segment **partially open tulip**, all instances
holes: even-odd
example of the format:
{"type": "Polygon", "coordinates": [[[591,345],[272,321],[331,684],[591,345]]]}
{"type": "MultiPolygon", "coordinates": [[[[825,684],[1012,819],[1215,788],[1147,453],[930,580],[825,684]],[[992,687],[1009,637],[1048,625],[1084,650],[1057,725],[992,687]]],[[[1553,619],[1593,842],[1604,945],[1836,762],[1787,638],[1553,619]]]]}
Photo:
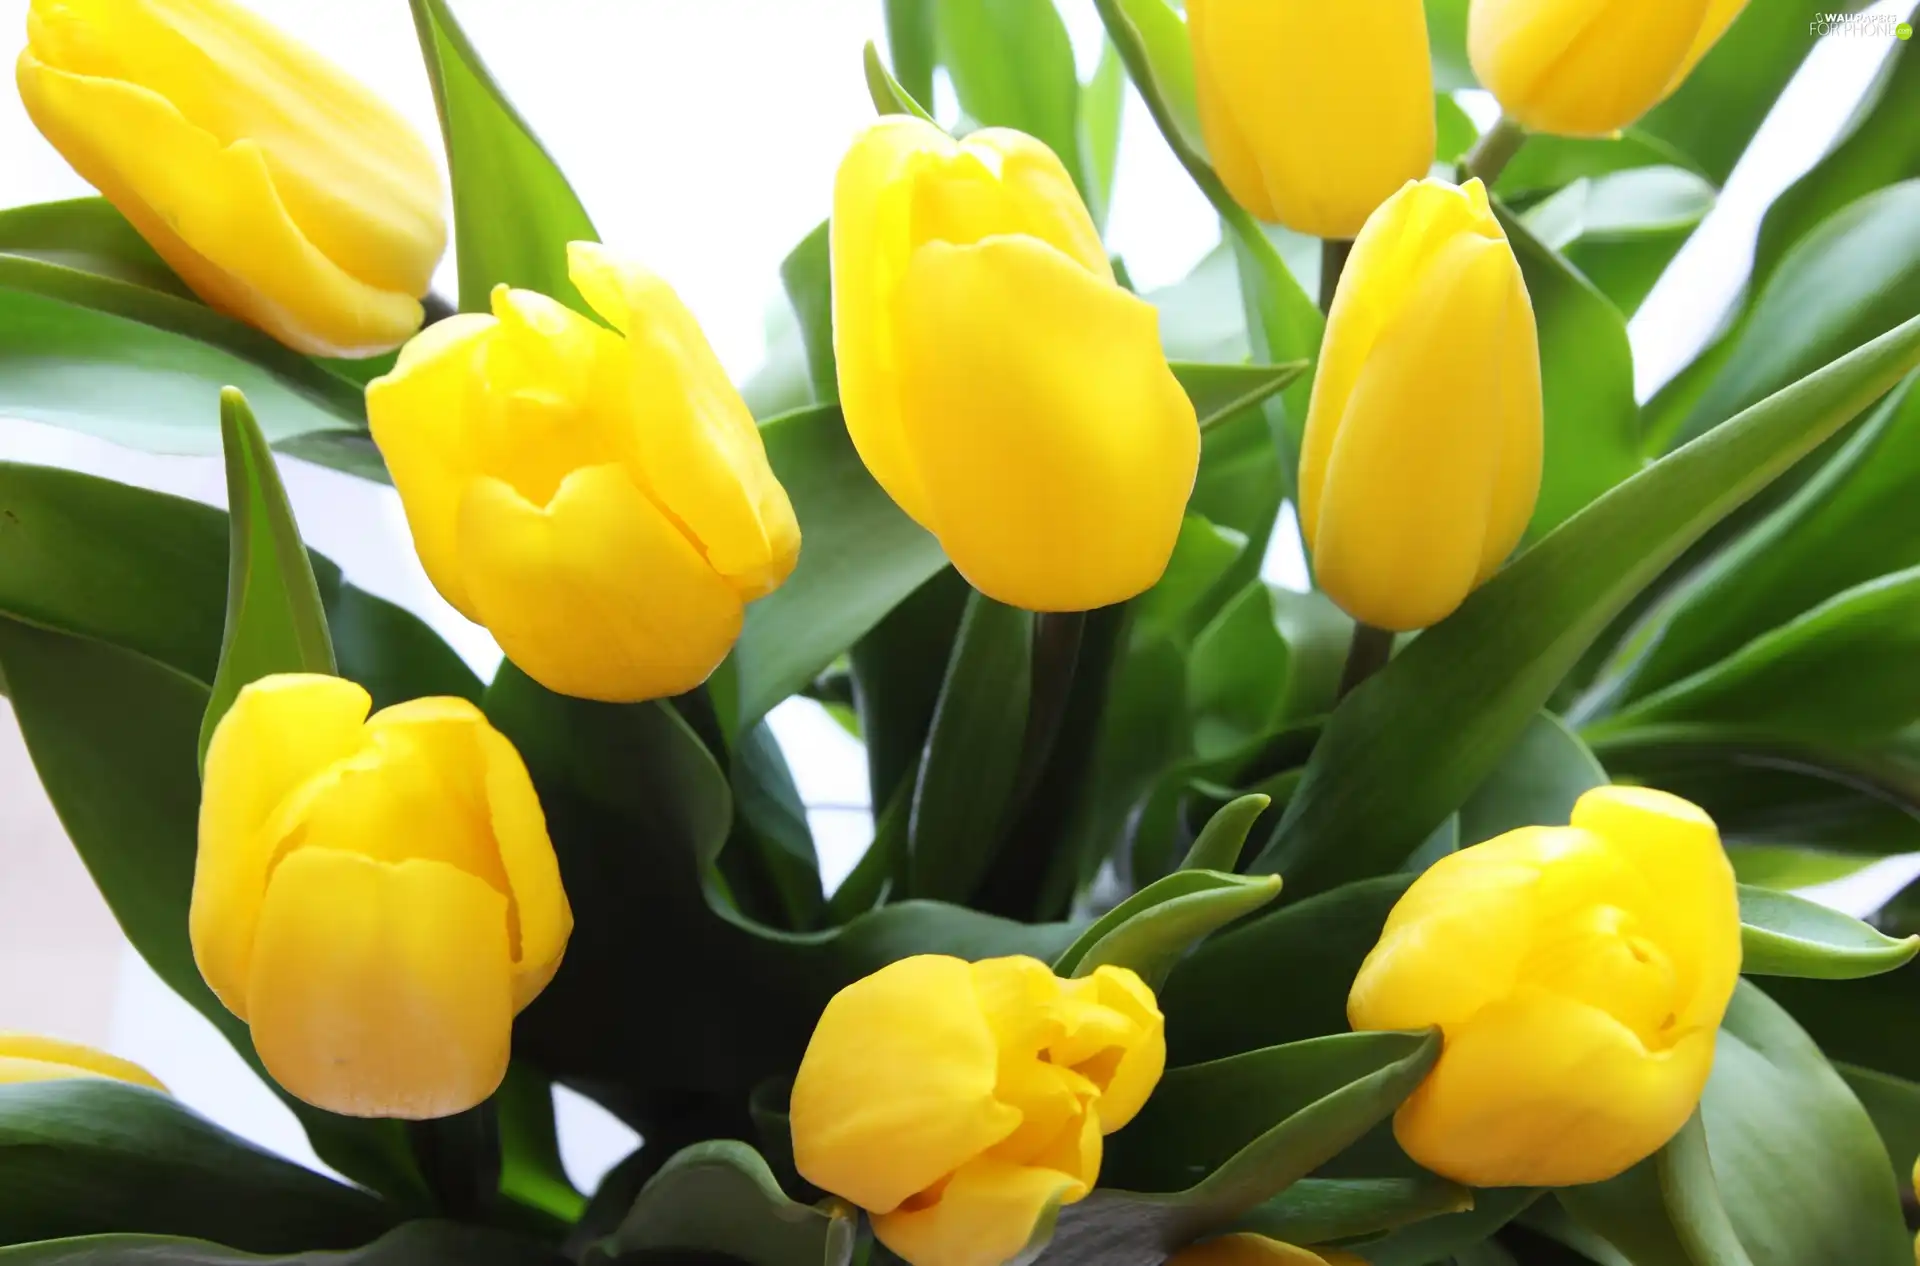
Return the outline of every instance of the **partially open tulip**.
{"type": "Polygon", "coordinates": [[[1258,217],[1316,237],[1355,238],[1373,210],[1409,180],[1424,178],[1435,159],[1435,111],[1425,11],[1421,0],[1369,0],[1355,5],[1316,0],[1188,0],[1200,122],[1214,166],[1236,200],[1258,217]]]}
{"type": "Polygon", "coordinates": [[[1255,1233],[1236,1233],[1200,1243],[1181,1250],[1169,1259],[1168,1266],[1368,1266],[1363,1259],[1337,1250],[1317,1251],[1292,1245],[1255,1233]]]}
{"type": "Polygon", "coordinates": [[[1396,1136],[1411,1158],[1442,1176],[1476,1187],[1579,1185],[1610,1179],[1659,1149],[1696,1109],[1713,1063],[1716,1035],[1741,971],[1741,930],[1734,877],[1714,824],[1701,809],[1672,795],[1640,788],[1604,787],[1581,796],[1566,827],[1527,827],[1445,857],[1416,880],[1396,906],[1352,987],[1348,1011],[1356,1030],[1443,1029],[1444,1050],[1432,1073],[1395,1116],[1396,1136]]]}
{"type": "Polygon", "coordinates": [[[457,610],[489,629],[514,663],[552,691],[622,703],[678,694],[698,686],[725,657],[740,632],[745,604],[779,587],[795,564],[801,540],[790,502],[768,464],[758,429],[691,314],[661,278],[590,243],[571,244],[571,279],[612,331],[538,293],[498,287],[491,315],[463,314],[433,325],[405,347],[393,372],[368,386],[370,425],[402,499],[418,554],[437,589],[457,610]]]}
{"type": "Polygon", "coordinates": [[[166,1087],[143,1068],[138,1065],[84,1045],[33,1035],[0,1033],[0,1085],[89,1078],[120,1081],[165,1093],[166,1087]]]}
{"type": "Polygon", "coordinates": [[[1517,261],[1477,179],[1460,188],[1431,180],[1409,184],[1379,208],[1357,239],[1330,311],[1306,425],[1300,471],[1301,523],[1320,588],[1359,622],[1398,632],[1428,627],[1448,615],[1501,565],[1526,530],[1540,487],[1543,435],[1539,350],[1532,308],[1517,261]]]}
{"type": "Polygon", "coordinates": [[[911,1266],[1001,1266],[1021,1253],[1047,1208],[1083,1199],[1097,1179],[1104,1137],[1132,1120],[1159,1080],[1165,1061],[1163,1019],[1150,989],[1131,971],[1104,965],[1082,980],[1059,980],[1042,962],[1017,956],[976,963],[929,955],[900,960],[845,988],[829,1002],[815,1030],[791,1094],[791,1124],[796,1167],[808,1181],[869,1211],[879,1240],[911,1266]]]}
{"type": "Polygon", "coordinates": [[[1570,136],[1607,136],[1631,124],[1675,90],[1745,8],[1747,0],[1477,0],[1471,2],[1468,30],[1469,56],[1479,81],[1497,97],[1505,113],[1531,130],[1570,136]]]}
{"type": "Polygon", "coordinates": [[[346,1115],[427,1119],[455,1114],[485,1101],[506,1074],[513,1017],[542,992],[560,964],[573,922],[538,800],[517,751],[469,701],[451,698],[421,698],[369,715],[370,697],[355,683],[331,677],[287,673],[245,686],[215,730],[206,758],[190,930],[196,961],[216,996],[247,1024],[268,1073],[307,1103],[346,1115]]]}
{"type": "Polygon", "coordinates": [[[230,0],[31,0],[27,46],[16,65],[20,92],[33,122],[77,171],[105,195],[202,299],[304,353],[363,357],[398,345],[422,323],[421,298],[446,245],[442,182],[432,152],[399,114],[344,72],[230,0]]]}
{"type": "Polygon", "coordinates": [[[862,131],[838,170],[831,230],[833,325],[842,406],[850,435],[869,471],[905,512],[938,537],[950,560],[976,589],[1006,604],[1042,611],[1084,610],[1124,601],[1151,586],[1166,568],[1197,470],[1199,438],[1194,409],[1165,362],[1155,309],[1119,286],[1093,223],[1061,161],[1039,141],[1015,131],[985,128],[958,142],[923,120],[897,114],[862,131]]]}

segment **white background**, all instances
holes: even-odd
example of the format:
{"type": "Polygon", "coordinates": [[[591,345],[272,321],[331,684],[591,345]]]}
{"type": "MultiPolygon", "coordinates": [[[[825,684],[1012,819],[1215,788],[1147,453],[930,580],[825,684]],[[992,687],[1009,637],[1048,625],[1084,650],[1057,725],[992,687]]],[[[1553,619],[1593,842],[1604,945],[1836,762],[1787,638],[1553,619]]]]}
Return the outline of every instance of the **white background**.
{"type": "MultiPolygon", "coordinates": [[[[834,167],[849,138],[872,114],[859,66],[864,42],[883,39],[879,0],[453,0],[474,42],[574,183],[606,242],[651,264],[680,290],[737,380],[757,366],[780,259],[827,211],[834,167]]],[[[67,846],[10,723],[0,725],[0,1030],[30,1029],[97,1043],[147,1065],[187,1102],[234,1130],[308,1163],[316,1163],[291,1115],[246,1069],[204,1020],[170,994],[126,945],[67,846]]],[[[1759,135],[1711,216],[1630,326],[1642,398],[1691,359],[1743,283],[1760,215],[1772,198],[1821,155],[1892,45],[1832,37],[1820,44],[1759,135]]],[[[392,492],[293,460],[282,462],[298,516],[309,539],[361,586],[419,611],[485,674],[498,660],[490,639],[439,601],[415,563],[392,492]]],[[[1218,240],[1215,218],[1129,97],[1109,238],[1142,289],[1175,281],[1218,240]]],[[[252,6],[378,88],[429,138],[439,135],[406,4],[396,0],[252,0],[252,6]]],[[[830,884],[851,867],[871,830],[859,747],[811,704],[787,704],[774,717],[813,815],[830,884]]],[[[217,459],[151,457],[28,423],[0,419],[0,457],[66,465],[219,503],[224,489],[217,459]]],[[[0,96],[0,205],[90,193],[32,128],[12,92],[0,96]]],[[[562,1094],[562,1143],[571,1172],[588,1189],[634,1138],[590,1104],[562,1094]]],[[[1061,0],[1086,75],[1099,51],[1099,31],[1090,0],[1061,0]]],[[[0,47],[24,43],[25,0],[0,0],[0,47]]],[[[1920,867],[1895,858],[1865,881],[1874,890],[1905,879],[1920,867]]],[[[1276,550],[1268,575],[1285,584],[1304,575],[1298,558],[1276,550]]],[[[1859,885],[1827,894],[1842,905],[1861,902],[1859,885]]],[[[1912,0],[1886,0],[1871,11],[1909,13],[1912,0]]],[[[450,255],[437,289],[455,293],[450,255]]],[[[1491,102],[1467,101],[1484,125],[1491,102]]]]}

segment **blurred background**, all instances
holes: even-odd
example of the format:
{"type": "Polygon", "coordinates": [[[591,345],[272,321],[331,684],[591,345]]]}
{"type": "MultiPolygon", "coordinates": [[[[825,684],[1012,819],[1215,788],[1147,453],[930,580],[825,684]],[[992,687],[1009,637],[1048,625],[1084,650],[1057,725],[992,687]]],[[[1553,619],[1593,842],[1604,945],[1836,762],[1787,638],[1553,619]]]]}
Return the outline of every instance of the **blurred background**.
{"type": "MultiPolygon", "coordinates": [[[[452,0],[458,16],[498,79],[565,170],[607,242],[662,272],[690,305],[737,382],[761,365],[781,259],[828,212],[835,165],[852,134],[874,114],[859,68],[863,43],[884,40],[881,0],[452,0]]],[[[129,947],[66,840],[0,698],[0,1030],[35,1031],[98,1045],[146,1065],[192,1107],[261,1145],[319,1167],[293,1118],[200,1016],[168,991],[129,947]]],[[[1811,0],[1807,60],[1686,248],[1630,323],[1638,393],[1644,400],[1704,345],[1745,281],[1761,212],[1825,151],[1896,44],[1838,34],[1815,40],[1811,0]]],[[[486,677],[500,660],[491,638],[440,601],[418,567],[392,490],[286,458],[284,475],[304,534],[359,586],[418,611],[486,677]]],[[[1127,100],[1108,239],[1143,292],[1177,281],[1219,242],[1218,220],[1161,141],[1138,98],[1127,100]]],[[[399,0],[246,0],[251,6],[385,94],[437,146],[437,125],[407,6],[399,0]]],[[[771,718],[809,807],[829,887],[849,871],[872,834],[861,748],[814,703],[792,700],[771,718]]],[[[218,504],[225,500],[220,459],[154,457],[53,428],[0,417],[0,458],[65,466],[218,504]]],[[[0,206],[79,196],[92,192],[34,131],[12,90],[0,95],[0,206]]],[[[575,1182],[589,1191],[635,1137],[590,1103],[559,1090],[562,1151],[575,1182]]],[[[1861,912],[1920,872],[1920,858],[1893,858],[1815,895],[1861,912]]],[[[1100,56],[1101,31],[1090,0],[1058,0],[1086,79],[1100,56]]],[[[0,0],[0,49],[22,46],[27,0],[0,0]]],[[[1282,549],[1267,560],[1269,580],[1300,586],[1305,567],[1282,549]]],[[[1460,103],[1485,127],[1497,112],[1483,93],[1460,93],[1460,103]]],[[[1867,11],[1911,16],[1914,0],[1884,0],[1867,11]]],[[[455,294],[451,253],[435,289],[455,294]]],[[[935,113],[953,118],[950,94],[939,85],[935,113]]]]}

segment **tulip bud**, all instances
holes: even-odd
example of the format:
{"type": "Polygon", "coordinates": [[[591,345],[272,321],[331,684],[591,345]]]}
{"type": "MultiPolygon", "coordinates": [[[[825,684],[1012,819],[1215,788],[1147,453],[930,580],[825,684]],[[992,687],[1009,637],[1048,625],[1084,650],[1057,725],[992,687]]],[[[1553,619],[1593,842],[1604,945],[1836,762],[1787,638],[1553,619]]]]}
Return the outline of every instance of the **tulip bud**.
{"type": "Polygon", "coordinates": [[[1230,1234],[1182,1249],[1169,1260],[1168,1266],[1368,1266],[1361,1258],[1336,1250],[1317,1251],[1288,1244],[1251,1232],[1230,1234]]]}
{"type": "Polygon", "coordinates": [[[703,683],[738,638],[745,604],[779,587],[795,565],[801,537],[786,493],[770,469],[757,428],[692,316],[665,281],[590,242],[569,247],[571,279],[613,331],[533,292],[496,287],[492,315],[459,315],[430,327],[405,347],[393,372],[371,383],[367,395],[370,426],[402,499],[418,553],[434,586],[456,609],[491,631],[511,661],[554,692],[624,703],[679,694],[703,683]]]}
{"type": "Polygon", "coordinates": [[[1581,796],[1566,827],[1526,827],[1443,858],[1416,880],[1393,910],[1354,984],[1347,1011],[1356,1030],[1443,1029],[1444,1050],[1432,1073],[1395,1116],[1396,1137],[1414,1161],[1443,1176],[1474,1187],[1581,1185],[1611,1179],[1663,1146],[1694,1113],[1713,1065],[1716,1035],[1741,971],[1741,931],[1734,876],[1713,822],[1699,808],[1672,795],[1640,788],[1603,787],[1581,796]]]}
{"type": "Polygon", "coordinates": [[[1324,0],[1190,0],[1188,7],[1201,126],[1214,166],[1236,201],[1260,218],[1315,237],[1355,238],[1373,210],[1406,182],[1424,177],[1435,159],[1435,105],[1424,7],[1420,0],[1371,0],[1358,4],[1328,3],[1324,0]]]}
{"type": "Polygon", "coordinates": [[[1102,1156],[1102,1138],[1132,1120],[1159,1080],[1165,1061],[1163,1020],[1151,990],[1130,970],[1103,965],[1085,979],[1060,980],[1042,963],[1022,956],[972,963],[929,954],[898,961],[839,991],[820,1018],[793,1087],[790,1114],[796,1168],[811,1183],[869,1211],[879,1241],[912,1266],[998,1266],[1020,1255],[1049,1206],[1080,1201],[1095,1184],[1102,1156]]]}
{"type": "Polygon", "coordinates": [[[1745,8],[1747,0],[1562,0],[1548,5],[1537,0],[1471,0],[1467,47],[1476,76],[1498,99],[1506,114],[1532,131],[1571,136],[1609,136],[1637,120],[1675,90],[1745,8]]]}
{"type": "Polygon", "coordinates": [[[1330,311],[1308,415],[1300,467],[1301,522],[1319,586],[1357,621],[1400,632],[1426,627],[1444,618],[1499,568],[1525,532],[1539,492],[1543,438],[1539,353],[1532,309],[1519,266],[1477,179],[1460,188],[1430,180],[1408,185],[1379,208],[1357,240],[1330,311]]]}
{"type": "Polygon", "coordinates": [[[31,0],[27,47],[17,62],[18,88],[36,126],[85,179],[102,192],[204,301],[304,353],[364,357],[396,346],[421,325],[423,296],[446,245],[442,183],[433,154],[399,114],[347,74],[230,0],[31,0]]]}
{"type": "Polygon", "coordinates": [[[518,753],[469,701],[452,698],[421,698],[368,715],[370,696],[352,681],[286,673],[245,686],[214,731],[205,766],[190,931],[197,964],[220,1001],[250,1027],[259,1057],[277,1083],[307,1103],[350,1116],[425,1119],[457,1114],[486,1100],[505,1077],[513,1017],[538,996],[558,969],[573,923],[539,802],[518,753]]]}
{"type": "Polygon", "coordinates": [[[850,435],[869,471],[905,512],[938,537],[952,563],[976,589],[1003,603],[1039,611],[1080,611],[1123,601],[1149,588],[1166,568],[1196,475],[1199,443],[1195,412],[1164,359],[1155,309],[1118,286],[1090,216],[1058,158],[1040,142],[1018,132],[986,128],[957,143],[931,124],[906,116],[887,116],[863,130],[839,168],[831,230],[833,324],[842,406],[850,435]]]}
{"type": "Polygon", "coordinates": [[[119,1081],[166,1093],[166,1087],[140,1066],[84,1045],[25,1034],[0,1033],[0,1085],[75,1079],[102,1079],[119,1081]]]}

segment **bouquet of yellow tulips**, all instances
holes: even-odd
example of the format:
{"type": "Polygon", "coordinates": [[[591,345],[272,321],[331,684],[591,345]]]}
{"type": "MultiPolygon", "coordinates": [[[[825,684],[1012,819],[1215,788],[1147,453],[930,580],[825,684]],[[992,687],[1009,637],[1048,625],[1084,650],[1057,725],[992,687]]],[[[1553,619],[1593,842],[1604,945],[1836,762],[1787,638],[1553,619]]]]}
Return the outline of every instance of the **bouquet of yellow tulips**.
{"type": "Polygon", "coordinates": [[[1766,212],[1749,286],[1704,354],[1641,406],[1624,324],[1678,251],[1811,45],[1806,11],[1781,0],[1098,0],[1106,58],[1082,84],[1053,0],[884,0],[890,52],[864,51],[876,120],[849,141],[826,219],[783,266],[791,340],[738,388],[671,287],[594,224],[442,0],[410,0],[450,171],[381,99],[231,0],[32,0],[17,85],[33,122],[103,197],[0,210],[0,411],[162,451],[224,453],[229,512],[62,470],[0,462],[0,677],[48,796],[131,942],[288,1102],[337,1180],[268,1155],[181,1107],[140,1067],[48,1038],[0,1035],[0,1266],[1004,1266],[1904,1266],[1920,1137],[1920,903],[1897,897],[1864,923],[1792,892],[1920,845],[1920,59],[1902,44],[1832,150],[1766,212]],[[275,452],[392,483],[431,583],[506,654],[485,683],[414,615],[357,589],[301,541],[275,452]],[[1171,290],[1139,295],[1102,236],[1127,82],[1220,219],[1223,246],[1171,290]],[[830,892],[768,713],[793,695],[821,700],[866,746],[873,845],[830,892]],[[644,1140],[592,1193],[574,1189],[557,1159],[551,1088],[596,1099],[644,1140]],[[1270,541],[1298,528],[1315,587],[1299,593],[1261,579],[1270,541]],[[1454,95],[1477,82],[1503,113],[1482,129],[1454,95]],[[427,290],[451,238],[458,304],[427,290]],[[960,117],[931,117],[935,71],[950,77],[960,117]]]}

